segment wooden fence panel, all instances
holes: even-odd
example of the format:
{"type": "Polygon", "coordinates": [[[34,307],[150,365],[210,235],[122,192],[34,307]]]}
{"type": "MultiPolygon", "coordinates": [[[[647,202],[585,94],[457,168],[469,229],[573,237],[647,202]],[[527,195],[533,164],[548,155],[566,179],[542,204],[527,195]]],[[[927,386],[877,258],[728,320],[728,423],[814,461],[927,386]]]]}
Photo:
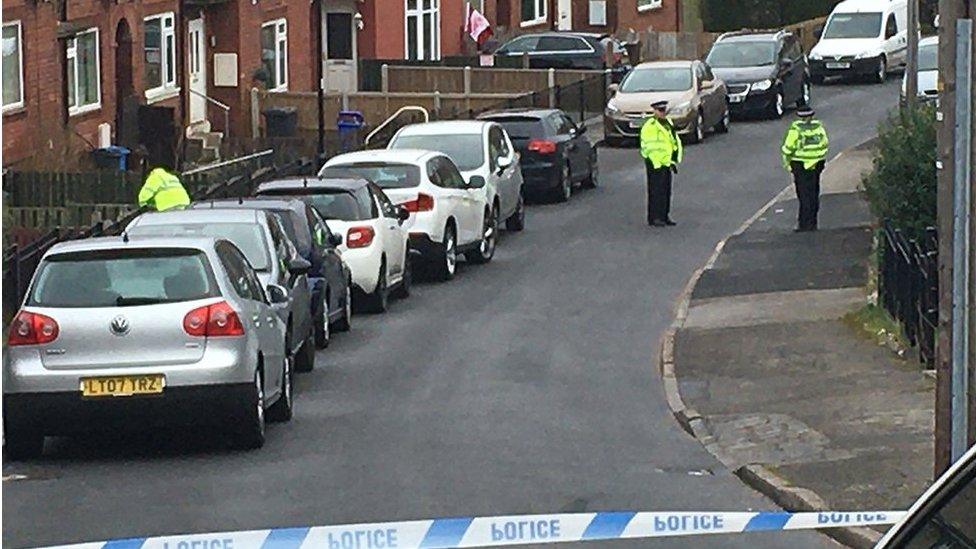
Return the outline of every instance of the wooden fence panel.
{"type": "Polygon", "coordinates": [[[464,68],[450,67],[398,67],[388,66],[388,84],[390,92],[428,92],[439,91],[443,93],[461,93],[465,91],[464,84],[464,68]]]}

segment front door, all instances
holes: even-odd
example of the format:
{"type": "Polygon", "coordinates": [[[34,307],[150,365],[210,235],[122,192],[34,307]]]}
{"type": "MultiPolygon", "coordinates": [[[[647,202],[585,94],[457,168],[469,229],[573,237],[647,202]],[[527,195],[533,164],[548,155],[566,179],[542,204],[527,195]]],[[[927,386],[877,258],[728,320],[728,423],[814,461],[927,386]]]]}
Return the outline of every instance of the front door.
{"type": "Polygon", "coordinates": [[[325,27],[324,32],[326,39],[324,45],[324,69],[325,91],[330,92],[353,92],[357,90],[355,54],[355,30],[353,18],[353,14],[349,12],[330,12],[325,15],[324,22],[325,27]]]}
{"type": "Polygon", "coordinates": [[[572,16],[572,0],[558,0],[557,26],[558,30],[567,31],[573,29],[572,16]]]}
{"type": "Polygon", "coordinates": [[[205,96],[207,91],[206,45],[205,41],[204,22],[202,18],[187,21],[189,87],[192,91],[189,98],[189,124],[197,124],[206,121],[207,113],[205,96]]]}

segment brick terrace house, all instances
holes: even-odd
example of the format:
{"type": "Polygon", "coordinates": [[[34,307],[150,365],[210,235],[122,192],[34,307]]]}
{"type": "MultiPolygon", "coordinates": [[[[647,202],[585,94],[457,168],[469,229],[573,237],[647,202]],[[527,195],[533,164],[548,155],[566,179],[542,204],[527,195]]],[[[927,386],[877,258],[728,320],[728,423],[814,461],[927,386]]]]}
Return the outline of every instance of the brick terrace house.
{"type": "Polygon", "coordinates": [[[690,0],[498,0],[493,20],[511,32],[528,32],[550,30],[572,30],[621,35],[631,30],[639,32],[650,28],[661,31],[696,30],[693,14],[682,13],[683,9],[691,9],[698,4],[690,0]],[[685,21],[685,15],[691,16],[685,21]]]}
{"type": "Polygon", "coordinates": [[[182,118],[178,58],[175,53],[178,41],[175,26],[181,16],[179,0],[135,0],[117,3],[100,0],[74,0],[63,2],[64,10],[59,14],[59,3],[30,0],[9,0],[4,2],[2,17],[2,81],[3,165],[22,168],[83,165],[90,162],[89,149],[112,142],[123,142],[133,146],[139,138],[139,113],[132,106],[152,106],[141,114],[141,122],[156,130],[175,127],[182,118]]]}
{"type": "Polygon", "coordinates": [[[468,3],[482,12],[494,23],[494,19],[491,15],[496,9],[496,4],[501,0],[365,0],[360,13],[363,27],[360,37],[362,46],[359,51],[361,57],[377,59],[404,59],[435,60],[443,57],[463,54],[474,42],[463,33],[465,15],[468,3]]]}

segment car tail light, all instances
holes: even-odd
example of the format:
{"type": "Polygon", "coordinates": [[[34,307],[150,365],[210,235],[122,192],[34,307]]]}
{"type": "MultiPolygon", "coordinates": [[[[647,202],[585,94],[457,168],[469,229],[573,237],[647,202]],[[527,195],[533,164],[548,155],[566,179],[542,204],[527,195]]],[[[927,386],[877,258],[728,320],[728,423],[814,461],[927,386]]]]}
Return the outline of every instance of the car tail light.
{"type": "Polygon", "coordinates": [[[183,321],[184,330],[191,336],[204,337],[244,336],[244,328],[236,311],[225,301],[212,304],[194,309],[187,313],[183,321]]]}
{"type": "Polygon", "coordinates": [[[346,243],[348,248],[361,248],[368,247],[372,242],[375,236],[375,232],[373,228],[368,226],[363,226],[361,227],[353,227],[348,230],[347,234],[346,243]]]}
{"type": "Polygon", "coordinates": [[[20,311],[11,324],[8,339],[8,346],[31,345],[37,345],[50,343],[57,339],[59,332],[59,326],[54,319],[45,315],[24,311],[20,311]]]}
{"type": "Polygon", "coordinates": [[[421,212],[432,211],[434,207],[434,198],[428,194],[419,193],[416,199],[405,202],[401,204],[408,212],[421,212]]]}
{"type": "Polygon", "coordinates": [[[528,150],[543,154],[551,154],[556,152],[557,146],[555,142],[549,140],[539,139],[531,139],[528,144],[528,150]]]}

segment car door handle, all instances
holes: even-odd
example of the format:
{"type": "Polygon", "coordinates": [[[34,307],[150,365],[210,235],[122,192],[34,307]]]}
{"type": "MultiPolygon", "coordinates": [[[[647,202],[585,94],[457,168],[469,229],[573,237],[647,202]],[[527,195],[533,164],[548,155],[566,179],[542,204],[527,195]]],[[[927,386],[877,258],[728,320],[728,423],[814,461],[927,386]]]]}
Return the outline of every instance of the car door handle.
{"type": "Polygon", "coordinates": [[[257,328],[261,326],[260,315],[255,315],[251,318],[257,328]]]}

